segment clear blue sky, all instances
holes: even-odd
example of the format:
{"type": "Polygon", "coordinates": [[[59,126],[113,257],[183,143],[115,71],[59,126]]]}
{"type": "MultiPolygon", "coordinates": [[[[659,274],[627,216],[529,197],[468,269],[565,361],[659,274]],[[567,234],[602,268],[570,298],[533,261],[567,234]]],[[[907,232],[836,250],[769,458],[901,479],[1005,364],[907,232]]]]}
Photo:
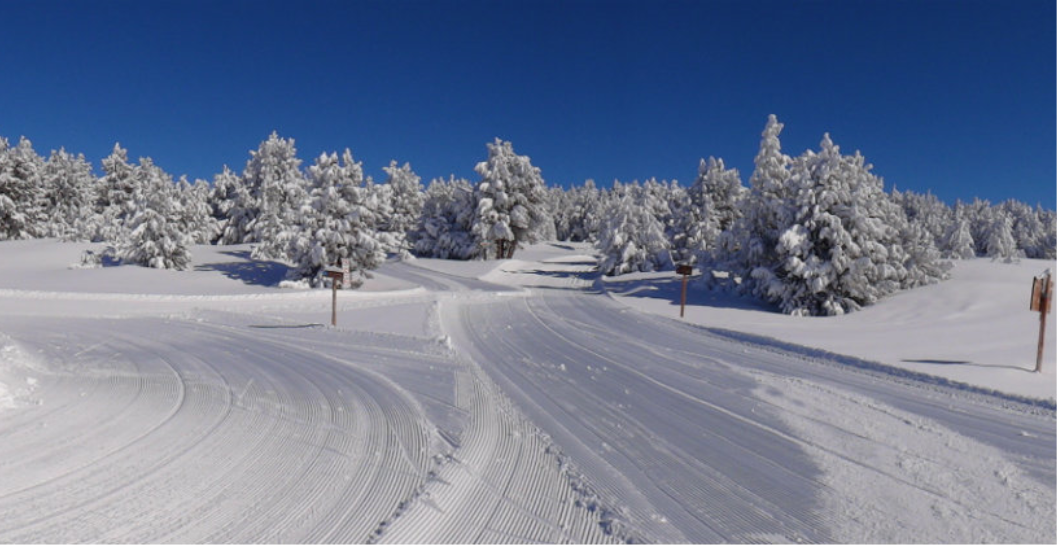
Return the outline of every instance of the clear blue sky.
{"type": "Polygon", "coordinates": [[[601,184],[652,177],[692,182],[700,158],[715,155],[740,170],[746,185],[767,115],[774,112],[785,125],[782,148],[793,156],[816,146],[827,130],[845,152],[861,150],[890,187],[932,192],[948,202],[978,196],[996,202],[1010,197],[1055,208],[1057,149],[1055,4],[1053,0],[923,1],[553,1],[435,2],[108,0],[0,0],[0,134],[13,141],[27,135],[42,155],[62,146],[85,155],[97,167],[118,140],[134,158],[149,156],[170,173],[209,180],[226,164],[240,173],[249,155],[273,130],[294,139],[306,164],[321,152],[349,149],[377,180],[390,160],[408,161],[424,181],[453,174],[476,181],[472,166],[486,157],[485,144],[497,137],[512,141],[516,152],[530,156],[549,184],[580,184],[589,177],[601,184]]]}

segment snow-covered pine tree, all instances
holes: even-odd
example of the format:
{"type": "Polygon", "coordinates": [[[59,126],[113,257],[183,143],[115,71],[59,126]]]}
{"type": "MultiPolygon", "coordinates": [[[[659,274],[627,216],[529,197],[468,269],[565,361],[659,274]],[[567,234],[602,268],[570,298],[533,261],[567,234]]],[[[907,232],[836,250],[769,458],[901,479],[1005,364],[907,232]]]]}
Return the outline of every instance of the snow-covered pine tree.
{"type": "Polygon", "coordinates": [[[243,174],[243,183],[247,186],[251,200],[257,204],[258,213],[249,224],[244,242],[257,243],[252,252],[254,259],[266,259],[287,258],[286,250],[292,237],[296,234],[292,226],[296,220],[293,216],[307,198],[306,180],[300,169],[301,160],[297,156],[293,139],[282,139],[274,131],[251,156],[243,174]]]}
{"type": "Polygon", "coordinates": [[[191,265],[190,246],[194,243],[181,220],[182,212],[176,186],[171,177],[153,163],[150,158],[142,158],[132,173],[135,180],[132,186],[134,190],[128,202],[128,217],[117,240],[117,254],[121,261],[154,268],[184,270],[191,265]]]}
{"type": "Polygon", "coordinates": [[[891,193],[891,199],[902,207],[909,222],[918,225],[930,236],[937,247],[941,246],[954,220],[953,210],[931,193],[921,194],[910,191],[901,192],[893,189],[891,193]]]}
{"type": "Polygon", "coordinates": [[[39,236],[47,230],[45,226],[46,220],[44,205],[43,179],[44,161],[34,150],[30,141],[23,136],[16,147],[11,147],[6,139],[0,137],[0,240],[21,239],[39,236]]]}
{"type": "Polygon", "coordinates": [[[242,179],[225,165],[221,173],[215,175],[210,200],[213,217],[218,221],[219,232],[218,244],[229,245],[242,243],[257,212],[257,206],[253,201],[248,187],[242,183],[242,179]]]}
{"type": "Polygon", "coordinates": [[[377,220],[370,204],[361,163],[354,161],[350,150],[346,149],[340,162],[336,153],[320,155],[309,168],[307,177],[311,188],[310,197],[297,211],[295,228],[286,253],[297,267],[290,272],[297,278],[304,279],[314,286],[323,285],[325,267],[339,264],[342,258],[348,258],[355,277],[351,282],[357,288],[385,258],[385,252],[376,232],[377,220]]]}
{"type": "Polygon", "coordinates": [[[413,172],[409,163],[399,167],[394,159],[384,170],[388,176],[384,185],[388,190],[384,196],[388,204],[388,214],[380,220],[379,231],[386,234],[387,251],[406,256],[412,245],[408,235],[419,223],[425,197],[419,176],[413,172]]]}
{"type": "Polygon", "coordinates": [[[519,244],[541,241],[545,222],[552,221],[547,215],[546,190],[539,168],[533,166],[529,157],[515,154],[511,143],[498,139],[488,145],[488,160],[478,163],[475,170],[481,178],[475,188],[477,207],[473,230],[477,242],[483,249],[482,257],[487,257],[490,252],[498,258],[510,258],[519,244]]]}
{"type": "Polygon", "coordinates": [[[1042,239],[1045,233],[1039,215],[1027,204],[1010,198],[998,206],[1008,215],[1012,223],[1012,234],[1019,252],[1027,258],[1041,258],[1044,254],[1042,247],[1042,239]]]}
{"type": "Polygon", "coordinates": [[[935,280],[935,276],[945,274],[944,267],[936,262],[935,248],[923,230],[911,228],[902,209],[883,192],[883,182],[872,174],[862,155],[842,156],[827,134],[822,140],[819,153],[809,151],[794,161],[791,167],[791,184],[796,190],[791,221],[783,230],[776,247],[778,262],[774,267],[758,266],[752,271],[753,286],[757,294],[779,305],[783,312],[796,315],[837,315],[860,308],[900,289],[935,280]]]}
{"type": "Polygon", "coordinates": [[[553,189],[557,194],[557,204],[554,212],[555,216],[556,239],[574,242],[594,241],[598,230],[592,230],[592,226],[599,226],[601,221],[597,218],[600,205],[601,194],[593,179],[587,179],[583,186],[575,186],[566,191],[559,188],[553,189]]]}
{"type": "Polygon", "coordinates": [[[943,257],[950,259],[971,259],[976,257],[975,246],[971,233],[969,220],[965,218],[955,218],[942,239],[940,247],[943,257]]]}
{"type": "Polygon", "coordinates": [[[641,271],[646,272],[671,268],[670,242],[665,233],[664,224],[655,212],[665,203],[650,202],[658,195],[647,190],[637,182],[615,185],[619,192],[609,201],[610,205],[604,210],[605,225],[600,234],[596,247],[599,251],[599,269],[603,274],[612,276],[641,271]]]}
{"type": "Polygon", "coordinates": [[[737,169],[727,169],[722,159],[710,157],[707,162],[703,158],[699,164],[698,176],[689,191],[692,205],[693,226],[689,233],[689,244],[696,256],[696,260],[714,262],[721,256],[726,255],[726,250],[721,251],[718,247],[722,233],[728,233],[742,216],[741,206],[743,197],[746,191],[742,184],[737,169]]]}
{"type": "Polygon", "coordinates": [[[665,227],[666,235],[670,244],[669,252],[673,262],[679,264],[694,264],[697,260],[697,252],[694,246],[693,234],[697,231],[699,223],[697,214],[688,191],[673,181],[668,187],[668,193],[666,199],[668,211],[666,215],[665,227]]]}
{"type": "Polygon", "coordinates": [[[994,260],[1001,259],[1009,264],[1021,255],[1016,246],[1016,242],[1013,236],[1012,222],[1008,214],[1004,210],[996,209],[993,213],[992,223],[986,237],[986,256],[994,260]]]}
{"type": "Polygon", "coordinates": [[[96,200],[96,179],[93,174],[91,164],[86,161],[83,153],[75,156],[62,149],[52,152],[44,167],[43,182],[45,193],[47,215],[50,219],[45,236],[61,238],[68,240],[89,240],[95,230],[96,200]]]}
{"type": "Polygon", "coordinates": [[[99,217],[96,232],[91,236],[94,242],[107,241],[114,242],[121,236],[124,225],[131,213],[133,196],[137,193],[136,180],[134,173],[134,166],[128,162],[128,152],[116,142],[111,154],[102,160],[103,175],[98,183],[96,210],[99,217]]]}
{"type": "Polygon", "coordinates": [[[175,195],[179,200],[179,223],[195,244],[209,244],[220,234],[220,224],[214,216],[210,202],[211,188],[205,180],[196,180],[194,184],[189,183],[186,176],[182,176],[177,183],[175,195]]]}
{"type": "Polygon", "coordinates": [[[476,204],[472,185],[466,179],[457,179],[452,176],[449,180],[435,179],[431,181],[425,192],[423,207],[418,228],[413,232],[412,239],[416,256],[465,260],[476,258],[479,248],[474,239],[472,230],[476,204]]]}
{"type": "MultiPolygon", "coordinates": [[[[721,244],[724,249],[724,257],[735,275],[745,280],[751,278],[752,271],[757,268],[773,269],[779,264],[776,249],[785,228],[790,224],[794,211],[790,204],[795,196],[790,186],[789,166],[793,159],[782,153],[779,136],[783,126],[772,113],[769,117],[761,138],[760,147],[754,162],[755,168],[750,178],[750,187],[742,202],[742,217],[736,220],[731,232],[721,244]]],[[[747,288],[752,288],[752,281],[741,284],[747,288]]]]}

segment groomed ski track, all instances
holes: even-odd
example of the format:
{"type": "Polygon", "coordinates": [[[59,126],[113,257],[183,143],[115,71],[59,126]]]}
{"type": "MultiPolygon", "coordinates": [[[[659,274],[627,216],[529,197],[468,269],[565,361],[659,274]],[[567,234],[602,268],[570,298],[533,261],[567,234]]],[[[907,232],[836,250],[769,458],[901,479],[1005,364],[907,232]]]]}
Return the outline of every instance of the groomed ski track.
{"type": "Polygon", "coordinates": [[[0,329],[10,340],[5,358],[19,361],[31,377],[23,403],[0,414],[0,542],[580,542],[955,541],[1046,542],[1054,538],[1055,427],[1052,409],[858,368],[777,346],[738,340],[623,308],[595,290],[573,265],[548,287],[523,291],[404,264],[390,264],[388,273],[427,288],[426,336],[387,335],[258,316],[245,308],[199,300],[152,317],[0,316],[0,329]]]}

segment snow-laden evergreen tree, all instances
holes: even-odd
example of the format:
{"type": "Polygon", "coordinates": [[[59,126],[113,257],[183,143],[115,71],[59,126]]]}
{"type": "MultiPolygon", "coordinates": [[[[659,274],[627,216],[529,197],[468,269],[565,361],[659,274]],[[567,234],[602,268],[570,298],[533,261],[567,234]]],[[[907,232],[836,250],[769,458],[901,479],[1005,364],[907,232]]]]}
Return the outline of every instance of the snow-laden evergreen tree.
{"type": "Polygon", "coordinates": [[[1012,221],[1006,211],[998,210],[992,216],[992,223],[986,237],[986,256],[994,260],[1001,259],[1008,264],[1016,258],[1021,256],[1016,246],[1016,242],[1013,236],[1012,221]]]}
{"type": "Polygon", "coordinates": [[[674,181],[669,185],[666,198],[667,208],[665,226],[665,232],[670,244],[669,252],[673,262],[677,264],[693,264],[697,261],[698,253],[693,244],[693,236],[699,225],[697,215],[689,192],[674,181]]]}
{"type": "Polygon", "coordinates": [[[718,247],[721,233],[729,232],[742,215],[741,202],[746,191],[741,182],[737,169],[727,169],[722,159],[710,157],[707,162],[703,159],[700,161],[698,175],[690,189],[692,222],[688,244],[698,260],[715,261],[722,255],[726,255],[729,249],[721,251],[718,247]]]}
{"type": "Polygon", "coordinates": [[[274,131],[256,152],[252,152],[243,174],[243,184],[247,186],[251,200],[256,204],[258,212],[248,226],[243,242],[255,243],[252,254],[255,259],[281,259],[287,257],[286,251],[292,237],[296,235],[293,225],[296,221],[295,215],[303,202],[307,199],[306,180],[300,169],[301,161],[297,156],[293,139],[282,139],[274,131]]]}
{"type": "Polygon", "coordinates": [[[976,245],[975,250],[977,256],[988,256],[988,246],[987,241],[996,219],[994,211],[990,201],[975,197],[971,203],[964,203],[958,202],[955,207],[961,216],[969,219],[972,237],[976,245]]]}
{"type": "Polygon", "coordinates": [[[558,205],[555,211],[555,239],[575,242],[592,241],[596,239],[602,221],[598,218],[601,205],[601,194],[593,179],[587,179],[583,186],[572,187],[568,191],[564,191],[559,188],[554,189],[558,194],[558,205]]]}
{"type": "Polygon", "coordinates": [[[44,166],[43,181],[48,221],[45,236],[61,238],[67,240],[90,240],[95,230],[96,200],[96,179],[93,174],[91,164],[86,161],[83,153],[75,156],[62,149],[52,152],[44,166]]]}
{"type": "Polygon", "coordinates": [[[194,184],[189,183],[186,176],[181,176],[176,188],[175,195],[179,200],[179,223],[195,244],[209,244],[219,236],[220,228],[218,220],[214,217],[210,199],[212,190],[205,180],[196,180],[194,184]]]}
{"type": "Polygon", "coordinates": [[[665,204],[652,201],[658,196],[636,182],[619,185],[620,196],[613,198],[604,213],[605,225],[600,234],[596,247],[600,253],[599,268],[603,274],[613,276],[632,272],[661,270],[673,266],[670,251],[671,244],[666,235],[664,224],[655,212],[665,204]]]}
{"type": "Polygon", "coordinates": [[[1040,205],[1036,207],[1036,214],[1039,219],[1042,234],[1039,239],[1039,246],[1035,255],[1037,258],[1053,260],[1057,258],[1057,211],[1043,209],[1040,205]]]}
{"type": "Polygon", "coordinates": [[[92,236],[92,241],[116,241],[121,235],[125,224],[132,211],[134,195],[138,193],[137,183],[133,165],[129,163],[127,151],[116,142],[110,155],[103,159],[102,166],[104,174],[98,183],[96,210],[99,217],[96,231],[92,236]]]}
{"type": "Polygon", "coordinates": [[[384,236],[387,251],[406,256],[412,247],[408,234],[418,226],[425,198],[419,175],[415,174],[408,163],[398,167],[395,160],[383,169],[388,175],[384,186],[387,190],[383,197],[387,204],[388,212],[379,222],[379,230],[384,236]]]}
{"type": "Polygon", "coordinates": [[[437,179],[432,180],[426,190],[420,221],[417,229],[413,232],[412,239],[416,256],[465,260],[477,257],[479,249],[472,231],[476,208],[473,186],[466,179],[457,179],[452,176],[449,180],[437,179]]]}
{"type": "Polygon", "coordinates": [[[21,239],[39,236],[46,231],[45,199],[43,183],[44,160],[34,150],[30,141],[23,136],[16,147],[11,147],[6,139],[0,138],[0,240],[21,239]]]}
{"type": "Polygon", "coordinates": [[[945,267],[937,262],[935,246],[923,229],[911,227],[902,209],[883,192],[883,182],[872,174],[862,155],[844,156],[826,134],[817,153],[809,151],[794,161],[790,170],[792,187],[796,189],[793,205],[794,214],[782,229],[776,249],[778,261],[774,266],[758,265],[752,270],[750,283],[755,293],[779,305],[783,312],[796,315],[837,315],[861,308],[903,288],[939,280],[945,273],[945,267]]]}
{"type": "Polygon", "coordinates": [[[1045,233],[1039,215],[1028,204],[1011,199],[1000,204],[999,208],[1009,217],[1012,224],[1012,235],[1019,253],[1029,258],[1041,258],[1044,254],[1042,240],[1045,233]]]}
{"type": "Polygon", "coordinates": [[[349,259],[353,286],[358,287],[385,258],[385,250],[378,238],[376,217],[370,201],[361,163],[354,161],[350,150],[346,149],[340,161],[336,153],[320,155],[309,168],[307,177],[311,188],[309,197],[296,212],[297,221],[287,252],[296,267],[292,272],[295,277],[308,280],[311,285],[318,286],[324,284],[325,267],[339,265],[343,257],[349,259]]]}
{"type": "Polygon", "coordinates": [[[705,159],[700,160],[698,175],[690,192],[696,205],[705,206],[711,210],[718,232],[728,231],[742,215],[741,202],[747,190],[743,186],[738,169],[727,169],[723,160],[710,156],[706,163],[705,159]]]}
{"type": "Polygon", "coordinates": [[[182,221],[183,213],[176,186],[171,177],[153,163],[150,158],[143,158],[133,170],[133,192],[128,202],[127,220],[123,223],[117,241],[117,255],[123,263],[131,263],[154,268],[184,270],[191,265],[190,247],[194,242],[182,221]]]}
{"type": "Polygon", "coordinates": [[[242,181],[240,177],[225,165],[221,173],[215,175],[210,200],[213,217],[217,220],[219,229],[219,237],[217,242],[224,245],[239,244],[243,241],[255,216],[257,209],[250,194],[250,190],[242,181]]]}
{"type": "Polygon", "coordinates": [[[971,234],[969,219],[963,218],[955,218],[942,239],[940,247],[943,257],[951,259],[971,259],[976,257],[975,244],[971,234]]]}
{"type": "Polygon", "coordinates": [[[772,113],[769,117],[761,138],[760,147],[754,161],[755,168],[750,178],[750,187],[742,202],[742,217],[737,220],[733,228],[721,245],[726,250],[725,255],[735,275],[744,279],[749,278],[753,270],[759,267],[774,269],[778,264],[777,246],[786,226],[790,224],[794,211],[791,204],[795,195],[791,188],[789,166],[793,159],[782,153],[779,136],[783,126],[772,113]]]}
{"type": "Polygon", "coordinates": [[[931,193],[921,194],[910,191],[901,192],[893,189],[891,196],[892,200],[902,207],[909,222],[920,226],[932,239],[937,246],[941,246],[945,240],[951,226],[954,222],[954,214],[952,209],[931,193]]]}
{"type": "Polygon", "coordinates": [[[498,139],[488,145],[488,160],[479,163],[474,169],[481,178],[474,189],[477,204],[476,215],[472,229],[478,244],[483,247],[482,258],[492,254],[499,258],[510,258],[519,244],[538,242],[548,221],[545,185],[539,169],[532,165],[529,157],[515,154],[511,143],[498,139]]]}

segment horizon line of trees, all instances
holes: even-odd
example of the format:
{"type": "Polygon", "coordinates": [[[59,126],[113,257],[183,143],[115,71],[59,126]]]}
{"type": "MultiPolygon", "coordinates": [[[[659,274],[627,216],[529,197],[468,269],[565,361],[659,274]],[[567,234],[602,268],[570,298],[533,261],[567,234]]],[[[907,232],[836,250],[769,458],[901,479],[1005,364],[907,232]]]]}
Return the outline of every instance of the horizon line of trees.
{"type": "Polygon", "coordinates": [[[126,150],[116,143],[97,177],[87,159],[61,149],[41,158],[25,136],[14,146],[0,136],[0,240],[44,237],[109,243],[108,253],[120,261],[158,268],[187,269],[193,244],[253,244],[253,258],[291,262],[291,278],[322,286],[325,267],[348,257],[360,282],[389,255],[464,259],[511,258],[519,246],[544,240],[586,241],[599,248],[599,269],[606,275],[670,269],[681,263],[706,266],[730,275],[705,275],[706,282],[753,294],[794,315],[831,315],[856,310],[894,292],[946,279],[949,260],[984,256],[998,259],[1057,258],[1057,213],[1011,199],[996,205],[981,199],[949,206],[932,195],[886,190],[859,152],[847,155],[825,134],[818,149],[793,158],[782,153],[779,136],[783,126],[772,114],[766,124],[747,188],[736,171],[717,158],[701,159],[697,177],[688,188],[675,181],[616,182],[602,190],[590,180],[567,189],[546,186],[539,169],[502,139],[487,144],[488,157],[474,168],[480,179],[473,183],[463,178],[433,179],[426,188],[408,164],[389,163],[384,183],[375,183],[348,151],[322,154],[304,169],[293,142],[273,132],[250,156],[241,175],[225,167],[212,181],[173,179],[148,157],[131,164],[126,150]]]}

